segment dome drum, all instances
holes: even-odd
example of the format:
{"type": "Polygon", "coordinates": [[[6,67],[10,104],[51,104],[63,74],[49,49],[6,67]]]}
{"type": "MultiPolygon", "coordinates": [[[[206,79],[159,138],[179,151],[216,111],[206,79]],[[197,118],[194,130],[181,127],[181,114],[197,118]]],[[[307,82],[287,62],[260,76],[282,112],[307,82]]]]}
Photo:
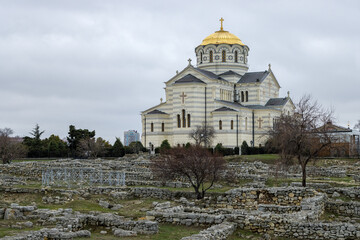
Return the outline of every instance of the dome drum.
{"type": "Polygon", "coordinates": [[[249,48],[245,45],[240,45],[236,44],[232,45],[224,44],[214,45],[216,44],[206,45],[207,46],[202,45],[198,46],[195,50],[197,62],[197,67],[212,71],[217,74],[223,73],[221,65],[225,67],[241,74],[245,73],[248,69],[247,63],[248,61],[248,54],[249,48]]]}
{"type": "Polygon", "coordinates": [[[216,74],[220,74],[230,69],[239,74],[243,75],[248,69],[248,54],[249,48],[235,35],[223,30],[223,20],[221,17],[221,29],[212,34],[205,38],[199,46],[195,50],[197,61],[197,67],[205,69],[213,72],[216,74]]]}

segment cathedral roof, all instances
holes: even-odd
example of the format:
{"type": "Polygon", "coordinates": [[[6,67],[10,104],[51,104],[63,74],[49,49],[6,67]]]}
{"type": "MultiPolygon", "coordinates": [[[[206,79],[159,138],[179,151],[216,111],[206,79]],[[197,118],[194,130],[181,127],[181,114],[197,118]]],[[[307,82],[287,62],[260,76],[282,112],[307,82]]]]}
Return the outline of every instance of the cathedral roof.
{"type": "Polygon", "coordinates": [[[258,105],[247,105],[244,107],[251,109],[274,109],[269,107],[268,106],[258,105]]]}
{"type": "Polygon", "coordinates": [[[288,98],[284,97],[286,98],[270,98],[266,104],[264,105],[267,106],[281,106],[286,104],[288,100],[288,98]]]}
{"type": "Polygon", "coordinates": [[[239,74],[231,70],[230,70],[228,71],[227,71],[223,73],[219,74],[219,76],[223,76],[234,75],[241,77],[242,75],[239,74]]]}
{"type": "Polygon", "coordinates": [[[219,44],[234,44],[245,45],[238,37],[231,33],[227,31],[223,30],[223,23],[224,19],[222,18],[220,19],[221,25],[221,26],[220,30],[208,36],[204,39],[200,45],[219,44]]]}
{"type": "Polygon", "coordinates": [[[174,82],[174,84],[187,83],[201,83],[205,84],[205,82],[204,82],[198,78],[194,76],[191,74],[187,74],[187,75],[181,78],[174,82]]]}
{"type": "Polygon", "coordinates": [[[146,114],[168,114],[157,109],[154,110],[146,114]]]}
{"type": "Polygon", "coordinates": [[[270,72],[268,71],[264,71],[262,72],[250,72],[246,73],[242,76],[238,82],[239,83],[252,83],[261,82],[267,77],[270,72]]]}
{"type": "Polygon", "coordinates": [[[214,111],[214,112],[225,111],[236,111],[236,110],[226,107],[222,107],[220,108],[219,108],[215,110],[214,111]]]}
{"type": "Polygon", "coordinates": [[[256,109],[269,109],[273,110],[275,109],[269,106],[259,105],[242,105],[241,103],[228,101],[222,100],[215,100],[215,101],[229,105],[233,106],[235,108],[239,108],[256,109]]]}
{"type": "Polygon", "coordinates": [[[195,68],[195,69],[208,77],[212,79],[227,81],[228,80],[226,80],[215,74],[213,72],[198,68],[195,68]]]}
{"type": "Polygon", "coordinates": [[[230,105],[235,108],[243,107],[247,107],[237,102],[230,101],[220,100],[216,99],[215,101],[217,101],[217,102],[226,104],[230,105]]]}

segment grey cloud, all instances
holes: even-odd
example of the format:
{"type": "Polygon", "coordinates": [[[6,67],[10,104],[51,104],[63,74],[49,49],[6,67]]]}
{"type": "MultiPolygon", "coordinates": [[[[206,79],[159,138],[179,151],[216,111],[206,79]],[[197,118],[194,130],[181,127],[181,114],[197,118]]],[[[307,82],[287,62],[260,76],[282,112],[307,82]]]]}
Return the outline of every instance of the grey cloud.
{"type": "Polygon", "coordinates": [[[2,2],[0,12],[0,29],[0,127],[12,127],[19,136],[27,135],[37,122],[46,131],[45,135],[55,134],[65,137],[70,123],[80,128],[96,129],[97,135],[113,141],[115,136],[123,136],[123,130],[134,129],[141,130],[140,112],[160,102],[160,97],[165,98],[163,83],[172,77],[176,70],[183,70],[189,57],[195,60],[194,48],[208,35],[219,29],[219,17],[225,18],[224,28],[235,34],[250,47],[250,71],[266,70],[268,62],[272,64],[272,68],[282,87],[281,95],[285,96],[288,89],[295,100],[305,93],[310,93],[324,106],[334,106],[339,124],[346,125],[349,120],[351,126],[360,118],[358,108],[360,83],[357,73],[360,69],[359,44],[360,37],[359,26],[360,3],[356,1],[224,1],[220,3],[216,1],[99,1],[93,0],[23,1],[11,0],[2,2]]]}

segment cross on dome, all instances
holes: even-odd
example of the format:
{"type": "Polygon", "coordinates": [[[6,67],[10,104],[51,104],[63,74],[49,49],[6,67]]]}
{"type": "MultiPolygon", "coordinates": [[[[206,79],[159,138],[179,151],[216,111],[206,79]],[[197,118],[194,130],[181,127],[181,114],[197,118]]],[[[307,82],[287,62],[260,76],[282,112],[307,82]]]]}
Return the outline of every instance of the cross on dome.
{"type": "Polygon", "coordinates": [[[223,31],[223,22],[224,20],[221,16],[221,19],[219,20],[221,23],[221,29],[219,30],[223,31]]]}

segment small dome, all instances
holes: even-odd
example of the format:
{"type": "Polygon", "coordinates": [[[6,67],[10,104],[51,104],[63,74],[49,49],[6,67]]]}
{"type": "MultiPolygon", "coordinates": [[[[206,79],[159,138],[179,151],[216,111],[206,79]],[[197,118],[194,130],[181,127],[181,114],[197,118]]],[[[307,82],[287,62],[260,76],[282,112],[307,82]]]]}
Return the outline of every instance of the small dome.
{"type": "Polygon", "coordinates": [[[219,44],[234,44],[245,45],[238,37],[231,33],[227,31],[221,30],[219,30],[205,38],[200,45],[219,44]]]}

